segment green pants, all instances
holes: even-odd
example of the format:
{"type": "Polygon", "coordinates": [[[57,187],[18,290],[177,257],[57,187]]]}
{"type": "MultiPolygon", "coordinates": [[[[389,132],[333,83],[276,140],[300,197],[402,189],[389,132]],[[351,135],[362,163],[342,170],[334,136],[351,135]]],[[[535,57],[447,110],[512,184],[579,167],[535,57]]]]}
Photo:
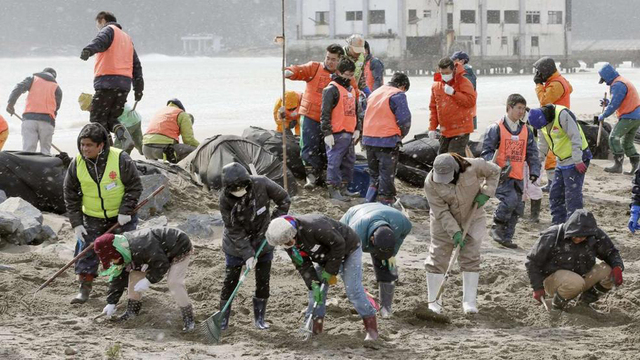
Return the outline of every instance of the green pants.
{"type": "Polygon", "coordinates": [[[634,140],[636,132],[640,126],[640,120],[636,119],[625,119],[623,118],[615,125],[609,137],[609,145],[611,150],[614,155],[625,155],[628,157],[639,156],[634,144],[634,140]]]}
{"type": "MultiPolygon", "coordinates": [[[[140,122],[136,124],[126,128],[130,135],[133,140],[135,148],[141,155],[143,154],[142,149],[142,142],[143,136],[141,128],[141,124],[140,122]]],[[[130,154],[133,149],[134,148],[124,149],[121,148],[122,144],[121,144],[120,140],[116,139],[114,143],[114,147],[121,149],[130,154]]]]}

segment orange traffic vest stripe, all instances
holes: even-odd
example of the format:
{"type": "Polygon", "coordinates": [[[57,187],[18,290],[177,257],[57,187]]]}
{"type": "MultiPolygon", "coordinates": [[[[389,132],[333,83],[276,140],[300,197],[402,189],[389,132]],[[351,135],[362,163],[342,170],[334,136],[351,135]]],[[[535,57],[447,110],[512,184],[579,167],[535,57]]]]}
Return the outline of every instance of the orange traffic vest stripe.
{"type": "Polygon", "coordinates": [[[332,132],[337,133],[345,131],[351,133],[353,133],[356,127],[357,122],[356,109],[356,92],[352,86],[350,91],[333,81],[329,83],[339,89],[339,98],[338,102],[332,111],[331,116],[332,132]]]}
{"type": "Polygon", "coordinates": [[[116,26],[114,25],[107,25],[114,30],[114,35],[112,43],[106,51],[96,54],[96,60],[94,68],[94,73],[95,77],[110,75],[127,76],[125,77],[133,78],[133,56],[134,50],[133,43],[129,35],[116,26]]]}
{"type": "Polygon", "coordinates": [[[557,76],[553,76],[546,81],[545,85],[545,89],[554,81],[558,82],[563,86],[564,92],[562,96],[552,104],[561,105],[570,108],[570,86],[567,80],[559,74],[557,76]]]}
{"type": "Polygon", "coordinates": [[[315,63],[317,66],[317,70],[313,78],[307,82],[305,90],[301,100],[300,110],[300,114],[315,121],[319,122],[321,112],[322,94],[323,90],[331,81],[331,73],[325,69],[321,63],[315,63]]]}
{"type": "Polygon", "coordinates": [[[365,62],[364,69],[365,80],[366,84],[370,91],[371,91],[375,90],[373,89],[375,81],[373,74],[370,68],[370,66],[371,60],[369,60],[365,62]]]}
{"type": "Polygon", "coordinates": [[[498,150],[498,154],[496,158],[496,163],[503,169],[505,166],[508,159],[511,165],[511,170],[508,177],[519,180],[523,180],[524,176],[524,167],[526,155],[528,136],[528,130],[527,126],[522,126],[519,135],[514,135],[508,130],[503,118],[498,122],[500,133],[500,142],[498,150]]]}
{"type": "Polygon", "coordinates": [[[152,118],[145,134],[160,134],[173,139],[179,142],[180,130],[178,123],[178,117],[183,111],[182,109],[171,106],[166,106],[159,110],[152,118]]]}
{"type": "Polygon", "coordinates": [[[612,83],[612,87],[616,82],[621,82],[625,84],[627,88],[627,93],[621,104],[617,110],[616,109],[616,114],[619,119],[624,115],[632,112],[640,106],[640,98],[636,89],[634,85],[628,80],[619,75],[612,83]]]}
{"type": "Polygon", "coordinates": [[[367,100],[367,108],[365,114],[363,130],[363,136],[376,137],[380,137],[401,136],[401,130],[397,124],[396,118],[390,107],[390,97],[403,91],[390,85],[383,85],[372,93],[367,100]]]}
{"type": "Polygon", "coordinates": [[[24,113],[48,114],[55,121],[57,104],[55,96],[55,93],[58,88],[58,84],[54,82],[46,80],[34,75],[32,84],[29,90],[29,93],[26,100],[26,105],[24,113]]]}

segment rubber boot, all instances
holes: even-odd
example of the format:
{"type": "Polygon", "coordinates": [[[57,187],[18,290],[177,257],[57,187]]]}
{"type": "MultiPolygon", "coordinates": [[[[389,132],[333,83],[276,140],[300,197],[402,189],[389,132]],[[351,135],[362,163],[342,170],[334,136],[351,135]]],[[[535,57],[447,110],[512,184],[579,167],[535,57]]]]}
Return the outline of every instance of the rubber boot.
{"type": "Polygon", "coordinates": [[[317,178],[313,173],[309,172],[306,177],[306,182],[304,186],[304,188],[310,190],[315,188],[316,186],[317,178]]]}
{"type": "Polygon", "coordinates": [[[130,150],[129,152],[136,146],[131,136],[124,125],[120,124],[114,126],[113,131],[116,136],[116,138],[120,141],[120,145],[124,151],[130,150]]]}
{"type": "Polygon", "coordinates": [[[346,197],[360,197],[360,193],[358,192],[352,192],[349,190],[348,189],[348,185],[345,183],[343,183],[340,190],[341,194],[342,195],[346,197]]]}
{"type": "Polygon", "coordinates": [[[365,330],[367,334],[364,340],[367,341],[374,341],[378,339],[378,335],[376,315],[364,318],[363,317],[364,327],[365,325],[365,330]]]}
{"type": "Polygon", "coordinates": [[[380,307],[381,305],[380,312],[381,316],[386,319],[391,317],[392,313],[392,305],[394,293],[395,284],[392,282],[379,282],[379,291],[380,307]]]}
{"type": "Polygon", "coordinates": [[[463,310],[465,314],[474,314],[478,313],[477,305],[476,303],[478,282],[479,280],[479,272],[462,272],[463,282],[463,310]]]}
{"type": "Polygon", "coordinates": [[[317,317],[313,319],[312,325],[312,329],[313,335],[318,335],[322,333],[323,331],[323,327],[324,317],[317,317]]]}
{"type": "Polygon", "coordinates": [[[190,332],[194,330],[195,328],[195,322],[193,312],[193,308],[191,304],[190,305],[183,307],[180,308],[184,325],[182,331],[185,332],[190,332]]]}
{"type": "Polygon", "coordinates": [[[602,296],[606,294],[610,290],[605,288],[600,284],[598,283],[592,287],[581,294],[578,300],[578,304],[583,305],[588,305],[597,301],[602,296]]]}
{"type": "Polygon", "coordinates": [[[269,329],[270,326],[264,320],[266,311],[267,299],[258,298],[253,296],[254,319],[254,323],[257,329],[264,330],[269,329]]]}
{"type": "Polygon", "coordinates": [[[631,165],[631,170],[627,172],[624,172],[625,175],[631,175],[635,174],[636,170],[639,168],[640,164],[640,155],[636,155],[629,157],[629,158],[631,165]]]}
{"type": "Polygon", "coordinates": [[[117,319],[120,321],[126,321],[135,318],[139,313],[141,309],[141,305],[142,303],[141,301],[129,299],[127,303],[127,308],[124,314],[123,314],[117,319]]]}
{"type": "Polygon", "coordinates": [[[623,171],[623,165],[624,155],[614,155],[614,163],[612,166],[604,168],[604,171],[610,173],[622,173],[623,171]]]}
{"type": "Polygon", "coordinates": [[[428,303],[428,305],[430,310],[438,314],[442,314],[442,305],[441,300],[436,302],[436,297],[441,285],[442,285],[444,278],[444,274],[436,274],[427,272],[426,276],[427,276],[428,303]]]}
{"type": "Polygon", "coordinates": [[[378,196],[377,197],[377,201],[382,204],[384,205],[391,206],[393,205],[395,200],[394,197],[378,196]]]}
{"type": "Polygon", "coordinates": [[[548,180],[547,185],[541,188],[541,191],[545,193],[549,193],[552,185],[552,180],[548,180]]]}
{"type": "Polygon", "coordinates": [[[541,199],[537,200],[531,200],[531,216],[530,220],[535,223],[539,223],[539,218],[541,207],[541,199]]]}
{"type": "Polygon", "coordinates": [[[343,196],[340,192],[340,189],[332,185],[328,185],[329,198],[332,199],[340,201],[347,201],[348,199],[343,196]]]}
{"type": "Polygon", "coordinates": [[[373,186],[369,186],[369,187],[365,196],[366,202],[374,202],[376,201],[377,193],[377,187],[373,186]]]}
{"type": "Polygon", "coordinates": [[[492,226],[490,234],[494,241],[505,247],[513,249],[517,248],[518,246],[510,240],[507,239],[508,224],[505,223],[499,220],[494,218],[494,223],[492,226]]]}
{"type": "Polygon", "coordinates": [[[566,306],[569,301],[569,300],[563,298],[556,292],[552,300],[552,305],[554,309],[562,310],[566,306]]]}
{"type": "MultiPolygon", "coordinates": [[[[225,314],[224,313],[222,318],[221,325],[221,330],[225,330],[228,328],[231,310],[231,304],[230,304],[225,314]]],[[[228,300],[224,299],[221,299],[220,304],[220,310],[222,310],[226,304],[228,300]]]]}
{"type": "Polygon", "coordinates": [[[78,280],[80,285],[78,294],[71,300],[70,304],[85,304],[88,299],[92,290],[92,286],[93,276],[84,274],[80,274],[78,280]]]}

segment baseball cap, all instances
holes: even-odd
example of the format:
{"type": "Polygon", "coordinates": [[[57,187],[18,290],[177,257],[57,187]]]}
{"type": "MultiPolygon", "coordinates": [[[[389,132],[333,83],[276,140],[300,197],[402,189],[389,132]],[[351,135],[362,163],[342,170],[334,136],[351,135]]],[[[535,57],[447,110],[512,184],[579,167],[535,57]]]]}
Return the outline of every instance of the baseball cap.
{"type": "Polygon", "coordinates": [[[453,180],[455,172],[459,170],[459,164],[452,155],[448,154],[439,154],[435,159],[433,166],[433,180],[437,183],[443,183],[445,184],[449,183],[453,180]]]}
{"type": "Polygon", "coordinates": [[[364,45],[365,41],[362,35],[358,34],[354,34],[349,37],[346,41],[349,46],[351,46],[352,50],[357,53],[360,54],[364,53],[365,51],[364,45]]]}

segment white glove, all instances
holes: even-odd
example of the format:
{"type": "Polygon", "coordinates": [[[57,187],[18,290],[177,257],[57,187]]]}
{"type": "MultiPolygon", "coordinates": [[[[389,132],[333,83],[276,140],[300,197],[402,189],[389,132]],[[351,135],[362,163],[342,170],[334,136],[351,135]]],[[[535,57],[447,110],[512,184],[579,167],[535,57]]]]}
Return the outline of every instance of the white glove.
{"type": "Polygon", "coordinates": [[[356,144],[360,137],[360,130],[355,130],[352,136],[352,141],[354,145],[356,144]]]}
{"type": "Polygon", "coordinates": [[[290,70],[286,69],[284,72],[284,76],[287,78],[291,77],[293,74],[294,73],[290,70]]]}
{"type": "Polygon", "coordinates": [[[79,225],[74,228],[75,235],[77,239],[79,239],[84,245],[85,241],[84,236],[88,234],[84,226],[83,225],[79,225]]]}
{"type": "Polygon", "coordinates": [[[453,95],[455,91],[454,88],[447,84],[444,85],[444,90],[446,94],[451,95],[453,95]]]}
{"type": "Polygon", "coordinates": [[[255,261],[254,257],[250,257],[245,261],[245,265],[247,269],[247,270],[251,270],[254,266],[254,263],[255,261]]]}
{"type": "Polygon", "coordinates": [[[106,314],[107,317],[110,317],[114,315],[116,311],[116,304],[107,304],[101,313],[106,314]]]}
{"type": "Polygon", "coordinates": [[[119,214],[118,217],[117,221],[120,226],[122,226],[130,222],[132,218],[130,215],[119,214]]]}
{"type": "Polygon", "coordinates": [[[324,137],[324,141],[327,147],[328,146],[330,148],[334,146],[335,142],[334,137],[333,135],[329,135],[324,137]]]}
{"type": "Polygon", "coordinates": [[[143,292],[149,289],[151,283],[150,282],[147,278],[144,278],[134,285],[134,291],[137,292],[143,292]]]}
{"type": "Polygon", "coordinates": [[[428,134],[428,138],[434,140],[436,140],[437,136],[437,131],[433,130],[434,131],[429,131],[428,134]]]}

